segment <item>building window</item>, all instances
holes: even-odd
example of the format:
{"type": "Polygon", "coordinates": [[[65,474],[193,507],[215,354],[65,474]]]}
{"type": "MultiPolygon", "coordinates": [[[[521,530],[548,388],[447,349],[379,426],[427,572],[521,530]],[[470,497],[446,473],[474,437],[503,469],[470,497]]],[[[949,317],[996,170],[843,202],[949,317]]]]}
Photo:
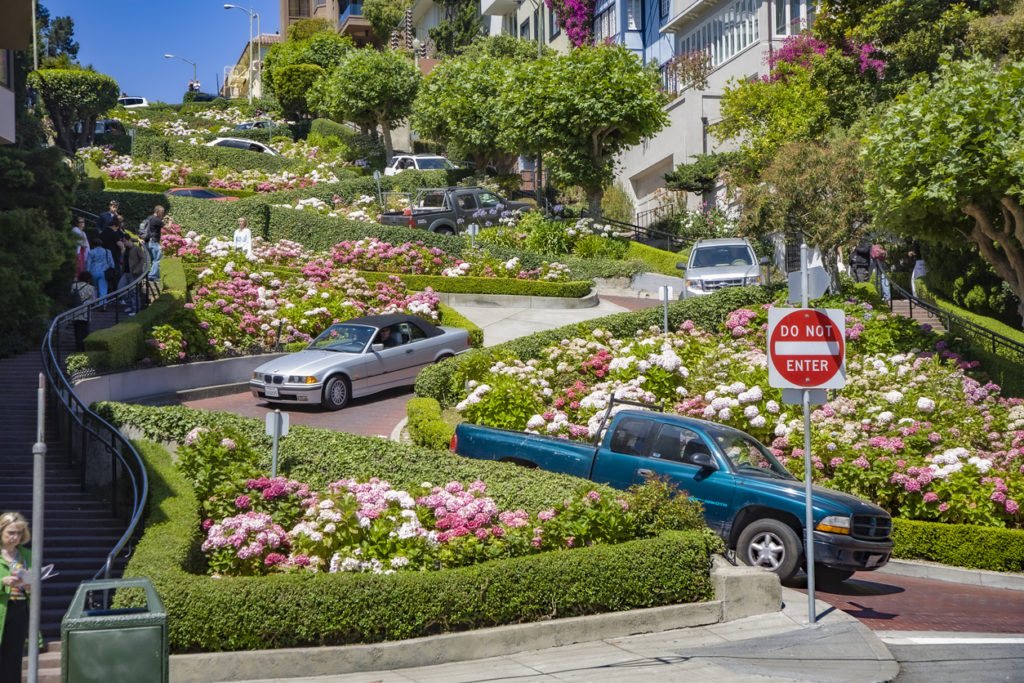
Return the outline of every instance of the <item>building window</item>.
{"type": "Polygon", "coordinates": [[[315,8],[318,8],[326,5],[327,0],[314,0],[314,4],[315,8]]]}
{"type": "Polygon", "coordinates": [[[674,69],[670,68],[670,64],[666,63],[659,67],[659,71],[661,79],[661,83],[663,91],[673,96],[678,93],[678,78],[674,69]]]}
{"type": "Polygon", "coordinates": [[[677,45],[679,54],[697,51],[706,51],[712,57],[712,66],[716,68],[759,40],[758,10],[761,0],[735,0],[721,10],[681,39],[677,45]]]}
{"type": "Polygon", "coordinates": [[[616,35],[615,22],[615,15],[616,5],[613,4],[595,17],[594,22],[594,37],[595,43],[600,44],[604,42],[608,39],[615,39],[616,35]]]}
{"type": "Polygon", "coordinates": [[[309,0],[289,0],[288,7],[289,5],[289,17],[310,17],[310,9],[309,0]]]}
{"type": "Polygon", "coordinates": [[[9,50],[0,49],[0,86],[12,90],[14,89],[13,74],[13,53],[9,50]]]}
{"type": "Polygon", "coordinates": [[[555,38],[560,32],[560,28],[556,11],[550,8],[549,13],[549,42],[555,38]]]}
{"type": "Polygon", "coordinates": [[[643,5],[642,0],[627,0],[627,22],[628,30],[633,31],[638,31],[642,29],[643,21],[643,5]]]}
{"type": "Polygon", "coordinates": [[[659,15],[662,22],[668,19],[671,11],[671,0],[659,0],[659,15]]]}
{"type": "Polygon", "coordinates": [[[520,25],[520,33],[519,31],[520,38],[529,40],[530,36],[530,23],[529,18],[520,25]]]}
{"type": "Polygon", "coordinates": [[[789,36],[798,34],[803,30],[812,26],[816,15],[816,9],[814,0],[776,0],[774,21],[775,21],[774,34],[780,36],[789,36]]]}
{"type": "Polygon", "coordinates": [[[533,37],[535,41],[540,41],[541,39],[540,34],[539,36],[542,18],[540,14],[541,10],[539,8],[534,11],[533,16],[533,23],[534,33],[533,37]]]}

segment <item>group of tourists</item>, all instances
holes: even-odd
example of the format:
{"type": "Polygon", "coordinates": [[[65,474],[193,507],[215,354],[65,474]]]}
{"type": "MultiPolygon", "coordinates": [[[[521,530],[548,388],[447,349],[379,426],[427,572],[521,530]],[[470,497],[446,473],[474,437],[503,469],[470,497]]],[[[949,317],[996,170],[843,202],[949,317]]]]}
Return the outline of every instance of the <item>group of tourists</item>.
{"type": "MultiPolygon", "coordinates": [[[[85,219],[78,217],[72,231],[77,241],[75,282],[71,286],[69,306],[75,308],[94,299],[105,299],[110,291],[123,288],[144,274],[146,266],[146,255],[143,248],[148,251],[151,265],[148,275],[150,281],[158,281],[162,250],[160,244],[163,227],[164,207],[157,205],[151,214],[140,224],[137,239],[124,229],[124,218],[120,213],[120,203],[116,200],[111,200],[106,211],[98,217],[97,232],[87,235],[85,219]]],[[[89,311],[83,309],[72,317],[74,330],[76,351],[84,351],[84,340],[89,328],[89,311]]],[[[120,299],[127,315],[134,316],[141,303],[138,289],[123,295],[120,299]]],[[[101,310],[106,311],[109,305],[118,303],[104,301],[101,310]]]]}
{"type": "MultiPolygon", "coordinates": [[[[880,244],[864,239],[852,250],[849,260],[850,271],[853,278],[856,282],[868,282],[873,276],[877,277],[882,297],[887,302],[891,300],[891,290],[888,277],[887,250],[880,244]]],[[[916,281],[925,275],[926,270],[920,245],[916,241],[910,247],[907,253],[908,258],[914,263],[910,281],[912,293],[916,297],[916,281]]]]}

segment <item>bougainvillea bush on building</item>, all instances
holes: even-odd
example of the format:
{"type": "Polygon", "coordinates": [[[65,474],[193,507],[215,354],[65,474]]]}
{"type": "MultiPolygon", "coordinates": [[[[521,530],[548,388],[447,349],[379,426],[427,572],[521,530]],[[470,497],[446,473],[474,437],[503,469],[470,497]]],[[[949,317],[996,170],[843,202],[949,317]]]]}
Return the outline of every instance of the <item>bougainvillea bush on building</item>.
{"type": "MultiPolygon", "coordinates": [[[[1024,520],[1019,504],[1024,501],[1024,400],[1001,398],[999,387],[973,378],[977,366],[948,351],[939,337],[909,320],[852,300],[828,303],[846,310],[848,384],[832,400],[812,412],[812,460],[816,482],[876,501],[892,513],[904,518],[1020,528],[1024,520]]],[[[759,438],[798,477],[803,473],[803,410],[781,403],[781,391],[768,387],[765,336],[767,309],[736,309],[718,334],[703,332],[688,322],[670,335],[647,329],[628,339],[615,338],[598,329],[586,337],[565,340],[528,361],[503,359],[468,379],[466,396],[457,406],[466,421],[584,440],[593,438],[611,394],[654,404],[662,401],[675,413],[729,424],[759,438]]]]}

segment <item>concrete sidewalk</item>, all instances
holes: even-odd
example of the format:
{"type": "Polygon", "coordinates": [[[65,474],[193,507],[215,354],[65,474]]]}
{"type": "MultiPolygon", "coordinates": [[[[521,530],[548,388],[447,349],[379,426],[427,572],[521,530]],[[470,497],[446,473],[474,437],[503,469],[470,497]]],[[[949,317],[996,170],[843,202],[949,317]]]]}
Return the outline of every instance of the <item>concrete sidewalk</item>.
{"type": "Polygon", "coordinates": [[[482,659],[431,666],[361,672],[352,674],[278,679],[314,683],[370,681],[412,683],[491,681],[612,681],[689,680],[725,683],[756,680],[864,682],[893,680],[899,671],[898,664],[880,639],[858,621],[820,601],[816,602],[817,624],[808,627],[807,597],[791,589],[783,589],[784,606],[781,611],[710,625],[594,641],[482,659]]]}

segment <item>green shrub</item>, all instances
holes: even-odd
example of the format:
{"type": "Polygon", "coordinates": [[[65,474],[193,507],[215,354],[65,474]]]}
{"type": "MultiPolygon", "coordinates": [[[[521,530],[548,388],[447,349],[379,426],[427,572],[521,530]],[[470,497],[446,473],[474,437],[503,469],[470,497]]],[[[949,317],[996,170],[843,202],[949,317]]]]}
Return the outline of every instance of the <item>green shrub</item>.
{"type": "MultiPolygon", "coordinates": [[[[616,314],[548,330],[483,349],[476,349],[455,357],[449,362],[424,368],[418,375],[415,387],[417,396],[436,398],[444,407],[461,397],[465,375],[461,374],[464,364],[491,364],[495,361],[516,358],[525,361],[539,356],[546,347],[557,344],[563,340],[585,335],[598,328],[608,331],[615,337],[624,338],[632,337],[637,330],[653,327],[661,329],[663,322],[663,311],[660,306],[635,312],[616,314]]],[[[669,303],[669,327],[675,329],[688,319],[707,331],[717,330],[724,323],[729,312],[744,306],[753,307],[772,301],[779,291],[778,287],[735,287],[721,290],[711,295],[669,303]]]]}
{"type": "MultiPolygon", "coordinates": [[[[494,278],[461,276],[455,277],[403,274],[398,275],[411,290],[423,291],[429,286],[437,292],[446,293],[486,294],[578,298],[588,294],[592,286],[590,282],[556,282],[527,280],[512,278],[494,278]]],[[[360,271],[359,275],[371,282],[387,280],[394,273],[360,271]]]]}
{"type": "Polygon", "coordinates": [[[122,155],[126,155],[130,154],[132,145],[131,137],[124,134],[105,133],[94,136],[94,145],[99,146],[110,145],[117,154],[122,155]]]}
{"type": "MultiPolygon", "coordinates": [[[[264,577],[214,578],[197,574],[200,519],[195,494],[164,451],[154,444],[138,443],[150,480],[146,532],[135,550],[124,575],[150,577],[168,613],[170,647],[173,652],[257,649],[386,641],[513,623],[712,599],[713,595],[706,541],[701,531],[673,532],[638,541],[548,553],[437,572],[400,572],[389,575],[357,574],[280,574],[264,577]],[[480,586],[481,590],[465,591],[466,586],[480,586]]],[[[115,596],[115,607],[134,606],[139,597],[126,591],[115,596]]]]}
{"type": "Polygon", "coordinates": [[[628,193],[618,182],[606,189],[603,196],[601,206],[602,216],[607,219],[630,223],[633,221],[635,210],[632,199],[628,193]]]}
{"type": "Polygon", "coordinates": [[[295,140],[294,132],[291,127],[286,125],[274,125],[270,128],[255,128],[230,131],[230,136],[233,137],[257,140],[265,143],[269,141],[275,142],[280,138],[287,140],[295,140]]]}
{"type": "Polygon", "coordinates": [[[641,260],[654,272],[677,277],[681,277],[683,271],[676,268],[676,264],[686,260],[683,255],[651,247],[634,241],[629,241],[626,258],[636,258],[641,260]]]}
{"type": "MultiPolygon", "coordinates": [[[[106,180],[103,187],[107,190],[130,190],[142,192],[158,192],[162,193],[169,189],[179,186],[163,183],[153,183],[145,181],[124,181],[106,180]]],[[[215,191],[226,196],[233,196],[241,198],[254,196],[258,193],[250,190],[239,190],[223,188],[216,188],[215,191]]]]}
{"type": "Polygon", "coordinates": [[[274,72],[274,90],[277,98],[287,118],[304,118],[310,114],[306,96],[315,81],[325,73],[323,68],[315,64],[294,64],[277,68],[274,72]]]}
{"type": "Polygon", "coordinates": [[[407,404],[408,429],[409,435],[414,444],[435,450],[443,450],[447,449],[454,433],[454,427],[445,422],[442,418],[442,412],[439,404],[435,399],[427,398],[412,398],[407,404]]]}
{"type": "Polygon", "coordinates": [[[185,302],[186,279],[183,266],[178,258],[161,259],[161,278],[163,290],[160,296],[147,307],[139,311],[136,315],[110,327],[94,331],[85,338],[85,350],[93,367],[122,367],[131,365],[144,357],[148,349],[146,341],[151,328],[162,323],[176,311],[181,309],[185,302]]]}
{"type": "Polygon", "coordinates": [[[894,518],[893,522],[894,558],[928,560],[952,566],[1001,571],[1019,572],[1024,571],[1024,530],[949,524],[894,518]]]}
{"type": "Polygon", "coordinates": [[[620,239],[609,238],[596,235],[587,235],[578,239],[572,253],[579,258],[603,258],[620,260],[625,257],[629,248],[630,242],[620,239]]]}
{"type": "Polygon", "coordinates": [[[475,348],[483,347],[483,330],[474,323],[460,314],[455,309],[440,303],[436,306],[440,317],[439,324],[443,326],[456,327],[468,330],[469,334],[469,342],[475,348]]]}

